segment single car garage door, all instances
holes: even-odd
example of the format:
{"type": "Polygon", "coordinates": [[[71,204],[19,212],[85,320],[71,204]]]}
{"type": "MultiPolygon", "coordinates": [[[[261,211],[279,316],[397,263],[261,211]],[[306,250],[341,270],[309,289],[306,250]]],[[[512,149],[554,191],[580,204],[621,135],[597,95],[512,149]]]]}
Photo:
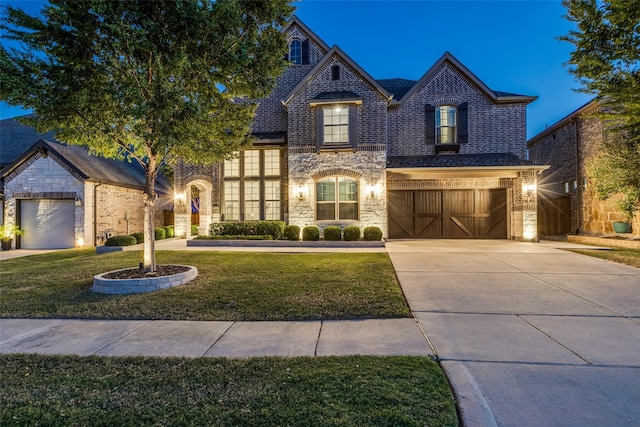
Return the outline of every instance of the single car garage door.
{"type": "Polygon", "coordinates": [[[74,234],[75,226],[75,205],[73,200],[62,200],[39,199],[35,200],[20,200],[20,225],[24,233],[21,237],[21,249],[46,249],[73,248],[75,244],[74,234]]]}
{"type": "Polygon", "coordinates": [[[507,228],[506,189],[466,189],[464,190],[433,190],[389,191],[389,238],[456,238],[501,239],[507,238],[507,228]]]}

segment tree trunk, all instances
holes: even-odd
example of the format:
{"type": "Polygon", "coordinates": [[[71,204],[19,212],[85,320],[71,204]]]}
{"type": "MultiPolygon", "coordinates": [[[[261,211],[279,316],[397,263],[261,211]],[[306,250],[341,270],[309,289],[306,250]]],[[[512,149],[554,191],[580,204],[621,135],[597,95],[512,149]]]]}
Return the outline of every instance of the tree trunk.
{"type": "Polygon", "coordinates": [[[144,256],[143,267],[145,273],[156,272],[155,247],[155,224],[154,217],[156,200],[155,187],[155,180],[156,176],[155,165],[155,158],[150,158],[146,170],[146,178],[144,194],[144,224],[143,228],[144,238],[144,256]]]}

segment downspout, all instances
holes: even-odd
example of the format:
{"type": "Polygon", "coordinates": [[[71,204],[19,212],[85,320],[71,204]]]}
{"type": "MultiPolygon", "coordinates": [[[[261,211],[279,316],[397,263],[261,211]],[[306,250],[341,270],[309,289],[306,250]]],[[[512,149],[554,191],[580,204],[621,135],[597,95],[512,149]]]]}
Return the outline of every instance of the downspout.
{"type": "Polygon", "coordinates": [[[94,186],[93,217],[93,226],[94,234],[93,232],[94,243],[94,247],[97,247],[97,200],[98,202],[97,195],[97,187],[101,186],[103,182],[100,182],[95,185],[94,186]]]}

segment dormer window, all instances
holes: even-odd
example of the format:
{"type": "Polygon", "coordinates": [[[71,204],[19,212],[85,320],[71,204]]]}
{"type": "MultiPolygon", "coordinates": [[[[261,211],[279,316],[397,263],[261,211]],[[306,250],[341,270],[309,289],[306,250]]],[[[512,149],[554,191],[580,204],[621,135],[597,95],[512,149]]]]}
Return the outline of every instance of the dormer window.
{"type": "Polygon", "coordinates": [[[457,108],[453,106],[438,106],[436,110],[435,124],[436,128],[436,144],[455,144],[457,141],[457,108]]]}
{"type": "Polygon", "coordinates": [[[289,61],[297,65],[302,65],[302,43],[299,39],[294,39],[290,42],[289,49],[289,61]]]}
{"type": "Polygon", "coordinates": [[[336,105],[323,107],[323,121],[324,125],[323,140],[323,144],[349,144],[349,110],[348,105],[342,105],[338,104],[336,105]]]}

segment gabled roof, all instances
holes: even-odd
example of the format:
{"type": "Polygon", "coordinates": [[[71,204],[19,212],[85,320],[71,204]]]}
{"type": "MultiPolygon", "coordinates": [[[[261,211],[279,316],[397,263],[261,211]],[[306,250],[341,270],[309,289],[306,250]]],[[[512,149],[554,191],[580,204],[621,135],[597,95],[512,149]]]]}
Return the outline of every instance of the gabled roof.
{"type": "Polygon", "coordinates": [[[290,19],[285,27],[283,27],[282,32],[286,32],[289,28],[295,24],[301,28],[305,33],[319,45],[327,51],[330,50],[329,46],[318,36],[295,15],[290,18],[290,19]]]}
{"type": "Polygon", "coordinates": [[[406,92],[398,102],[400,105],[404,102],[414,93],[426,83],[434,78],[436,73],[444,63],[448,63],[459,71],[463,75],[471,81],[495,103],[530,103],[538,98],[535,96],[527,96],[495,91],[491,89],[466,67],[449,52],[445,52],[435,64],[431,66],[418,82],[414,84],[412,88],[406,92]]]}
{"type": "Polygon", "coordinates": [[[291,100],[303,89],[305,85],[317,75],[331,59],[335,54],[339,57],[363,77],[365,81],[369,83],[373,87],[385,98],[390,102],[392,98],[392,95],[347,55],[335,44],[318,63],[295,87],[282,102],[286,107],[291,100]]]}
{"type": "Polygon", "coordinates": [[[552,125],[531,138],[527,142],[527,146],[534,144],[543,138],[554,132],[572,120],[585,114],[589,114],[593,112],[597,109],[599,105],[598,101],[594,99],[583,105],[571,113],[552,125]]]}
{"type": "MultiPolygon", "coordinates": [[[[17,169],[34,155],[38,153],[54,157],[72,174],[81,179],[129,188],[143,190],[145,183],[145,173],[138,163],[114,160],[95,155],[91,155],[86,147],[73,145],[65,145],[50,137],[46,138],[41,138],[26,149],[1,171],[1,177],[5,178],[17,169]]],[[[171,191],[171,185],[162,177],[158,177],[156,184],[156,192],[168,195],[171,191]]],[[[0,151],[4,152],[6,147],[13,145],[12,141],[3,134],[1,141],[0,151]]],[[[30,135],[27,129],[20,132],[13,131],[13,135],[30,135]]],[[[31,129],[37,134],[33,128],[20,124],[23,127],[31,129]]],[[[1,132],[4,133],[4,126],[1,132]]]]}

